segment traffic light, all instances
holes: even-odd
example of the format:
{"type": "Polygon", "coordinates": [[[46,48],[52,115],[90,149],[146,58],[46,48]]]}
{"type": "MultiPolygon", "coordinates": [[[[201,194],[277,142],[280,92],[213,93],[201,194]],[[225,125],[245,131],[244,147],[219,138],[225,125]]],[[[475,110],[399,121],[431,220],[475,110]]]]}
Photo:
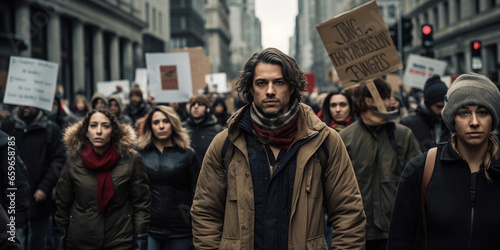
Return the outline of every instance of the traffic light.
{"type": "Polygon", "coordinates": [[[422,37],[422,47],[425,48],[432,48],[434,45],[433,36],[432,38],[433,29],[431,25],[429,24],[424,24],[421,29],[422,37]]]}
{"type": "Polygon", "coordinates": [[[403,47],[407,46],[412,44],[412,38],[413,40],[412,33],[413,25],[411,19],[409,18],[403,17],[402,20],[402,43],[403,47]]]}
{"type": "Polygon", "coordinates": [[[470,45],[471,45],[471,58],[472,62],[471,64],[472,70],[481,70],[482,68],[482,62],[481,51],[482,45],[481,41],[479,41],[475,40],[477,41],[472,41],[470,45]]]}

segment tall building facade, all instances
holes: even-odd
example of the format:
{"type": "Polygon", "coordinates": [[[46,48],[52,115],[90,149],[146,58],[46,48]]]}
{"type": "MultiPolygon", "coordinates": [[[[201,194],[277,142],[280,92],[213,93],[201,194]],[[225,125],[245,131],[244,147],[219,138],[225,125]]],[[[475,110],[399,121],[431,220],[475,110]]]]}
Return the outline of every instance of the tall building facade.
{"type": "Polygon", "coordinates": [[[223,72],[231,71],[230,55],[231,51],[230,50],[231,35],[229,27],[229,4],[228,0],[207,0],[205,4],[205,13],[206,17],[205,30],[205,49],[210,59],[210,68],[212,73],[223,72]]]}
{"type": "Polygon", "coordinates": [[[421,27],[425,24],[431,24],[433,28],[433,35],[434,45],[433,50],[435,58],[447,61],[448,65],[446,73],[450,75],[462,73],[472,72],[471,42],[477,40],[482,42],[482,57],[481,61],[483,66],[478,72],[489,76],[494,81],[499,82],[500,64],[500,0],[409,0],[407,1],[402,1],[403,15],[412,19],[413,27],[413,40],[412,45],[405,48],[405,55],[414,54],[422,54],[424,50],[421,45],[421,27]]]}
{"type": "Polygon", "coordinates": [[[0,50],[0,85],[4,90],[10,55],[43,59],[54,62],[59,64],[59,71],[58,82],[64,89],[64,98],[71,100],[77,92],[90,96],[97,90],[96,83],[102,81],[125,79],[132,81],[134,77],[135,68],[144,67],[144,51],[165,51],[170,35],[170,27],[166,24],[169,17],[168,5],[159,0],[138,1],[130,0],[75,0],[71,1],[51,0],[21,0],[17,1],[1,1],[0,6],[0,47],[5,49],[0,50]],[[152,38],[150,43],[148,37],[152,38]],[[142,46],[148,44],[146,48],[142,46]]]}
{"type": "Polygon", "coordinates": [[[244,65],[255,52],[262,50],[261,39],[261,27],[259,19],[255,15],[255,5],[253,0],[230,0],[230,31],[231,35],[230,52],[231,56],[230,61],[230,67],[227,72],[230,79],[234,79],[237,78],[244,65]]]}
{"type": "Polygon", "coordinates": [[[205,46],[205,0],[170,0],[170,11],[171,43],[170,48],[173,49],[188,47],[192,47],[205,46]]]}

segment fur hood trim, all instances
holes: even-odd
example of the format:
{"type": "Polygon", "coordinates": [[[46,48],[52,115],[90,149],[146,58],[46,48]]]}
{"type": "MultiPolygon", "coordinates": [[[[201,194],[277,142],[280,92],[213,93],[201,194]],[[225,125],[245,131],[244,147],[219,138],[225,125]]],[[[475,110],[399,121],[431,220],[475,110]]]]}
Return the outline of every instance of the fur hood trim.
{"type": "MultiPolygon", "coordinates": [[[[83,148],[89,142],[87,137],[79,134],[79,133],[83,128],[83,120],[80,120],[67,128],[64,133],[63,140],[66,145],[67,156],[71,158],[80,156],[83,148]]],[[[132,154],[135,150],[134,149],[136,139],[136,135],[133,129],[130,125],[126,124],[118,123],[118,129],[121,130],[120,136],[122,137],[114,141],[116,141],[114,146],[116,147],[118,153],[121,158],[126,158],[132,154]]]]}

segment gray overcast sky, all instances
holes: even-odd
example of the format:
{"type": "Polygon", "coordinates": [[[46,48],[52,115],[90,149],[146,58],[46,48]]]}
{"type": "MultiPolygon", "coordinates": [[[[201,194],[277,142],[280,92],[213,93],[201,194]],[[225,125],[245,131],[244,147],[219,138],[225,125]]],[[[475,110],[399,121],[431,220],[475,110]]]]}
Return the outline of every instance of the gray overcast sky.
{"type": "Polygon", "coordinates": [[[272,47],[278,48],[287,54],[289,53],[289,39],[293,34],[295,26],[295,18],[298,13],[298,4],[297,0],[255,0],[256,15],[259,19],[261,23],[262,35],[262,44],[263,48],[272,47]]]}

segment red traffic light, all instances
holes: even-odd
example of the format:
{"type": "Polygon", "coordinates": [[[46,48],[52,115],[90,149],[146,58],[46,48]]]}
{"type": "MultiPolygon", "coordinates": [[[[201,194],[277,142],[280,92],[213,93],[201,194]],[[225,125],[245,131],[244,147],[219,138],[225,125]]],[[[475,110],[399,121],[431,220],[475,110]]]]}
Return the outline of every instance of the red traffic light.
{"type": "Polygon", "coordinates": [[[474,50],[478,50],[481,49],[481,45],[482,46],[481,42],[477,41],[474,41],[472,45],[472,46],[474,50]]]}
{"type": "Polygon", "coordinates": [[[432,27],[429,25],[426,25],[422,26],[422,32],[424,35],[428,35],[432,33],[432,27]]]}

